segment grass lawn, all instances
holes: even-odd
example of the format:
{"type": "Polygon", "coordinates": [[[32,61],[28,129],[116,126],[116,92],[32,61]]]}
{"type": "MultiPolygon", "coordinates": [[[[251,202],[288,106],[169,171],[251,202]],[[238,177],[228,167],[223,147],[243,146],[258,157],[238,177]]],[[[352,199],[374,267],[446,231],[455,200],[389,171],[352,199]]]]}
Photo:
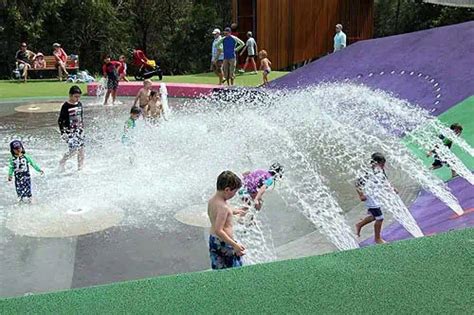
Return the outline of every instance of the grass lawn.
{"type": "MultiPolygon", "coordinates": [[[[2,80],[0,83],[0,99],[24,98],[35,97],[63,97],[66,95],[69,87],[74,84],[70,83],[60,82],[56,80],[31,80],[26,84],[16,81],[2,80]]],[[[216,84],[218,80],[216,76],[212,73],[203,73],[201,74],[189,75],[167,76],[163,76],[163,82],[182,83],[191,83],[216,84]]],[[[235,83],[238,86],[259,86],[262,82],[262,76],[260,71],[256,76],[249,73],[236,76],[235,83]]],[[[275,79],[289,73],[285,72],[273,71],[270,75],[270,79],[275,79]]],[[[86,90],[86,84],[79,84],[84,93],[86,90]]]]}

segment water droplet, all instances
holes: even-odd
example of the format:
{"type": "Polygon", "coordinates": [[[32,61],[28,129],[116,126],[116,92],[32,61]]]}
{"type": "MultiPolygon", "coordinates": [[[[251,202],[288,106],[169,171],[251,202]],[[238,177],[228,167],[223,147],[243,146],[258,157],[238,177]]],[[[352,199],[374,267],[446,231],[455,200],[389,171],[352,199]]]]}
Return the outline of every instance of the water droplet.
{"type": "Polygon", "coordinates": [[[393,70],[389,73],[394,74],[396,72],[393,70]]]}
{"type": "Polygon", "coordinates": [[[411,72],[410,73],[411,76],[415,74],[414,73],[413,71],[411,72]]]}
{"type": "Polygon", "coordinates": [[[405,75],[405,71],[403,70],[399,73],[403,75],[404,73],[405,75]]]}
{"type": "Polygon", "coordinates": [[[383,75],[384,74],[383,70],[381,73],[380,71],[380,75],[383,75]]]}
{"type": "Polygon", "coordinates": [[[373,73],[369,73],[369,75],[367,76],[372,77],[373,75],[373,73]]]}

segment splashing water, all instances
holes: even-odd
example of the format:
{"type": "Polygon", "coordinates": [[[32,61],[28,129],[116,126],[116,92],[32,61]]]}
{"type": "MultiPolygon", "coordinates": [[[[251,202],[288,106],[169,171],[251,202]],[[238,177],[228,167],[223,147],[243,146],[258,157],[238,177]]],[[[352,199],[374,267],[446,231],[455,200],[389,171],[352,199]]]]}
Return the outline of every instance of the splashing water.
{"type": "Polygon", "coordinates": [[[168,93],[167,88],[165,83],[161,83],[160,86],[161,101],[163,108],[163,117],[166,121],[168,119],[170,114],[171,114],[170,108],[168,104],[168,93]]]}
{"type": "MultiPolygon", "coordinates": [[[[86,136],[86,168],[78,174],[74,170],[74,159],[68,162],[66,175],[57,173],[57,163],[66,149],[64,143],[58,141],[57,132],[51,132],[57,118],[51,119],[51,127],[27,130],[21,136],[27,149],[46,170],[45,178],[33,177],[34,191],[38,203],[53,205],[59,200],[64,211],[78,208],[84,199],[90,202],[106,200],[109,207],[123,209],[125,216],[120,226],[152,226],[157,229],[171,231],[176,229],[175,212],[208,199],[212,193],[218,174],[227,169],[239,172],[266,167],[277,161],[286,167],[285,177],[275,191],[284,199],[289,212],[302,212],[339,250],[359,247],[344,217],[344,213],[358,203],[353,184],[360,171],[366,169],[371,153],[378,151],[384,152],[389,164],[388,174],[395,172],[403,174],[391,181],[394,186],[406,185],[407,181],[419,183],[453,208],[460,208],[455,198],[441,181],[432,175],[400,142],[399,135],[412,131],[435,119],[422,110],[385,93],[349,84],[327,84],[295,92],[273,91],[269,94],[245,92],[189,101],[173,109],[173,114],[156,128],[138,120],[136,129],[135,160],[132,166],[128,158],[130,149],[120,142],[123,125],[129,114],[128,108],[116,107],[108,110],[98,107],[85,106],[86,136]]],[[[381,189],[382,203],[416,237],[418,232],[408,211],[396,194],[381,189]]],[[[256,238],[243,245],[248,249],[270,248],[260,261],[274,260],[272,238],[266,227],[268,222],[262,213],[257,215],[257,222],[265,241],[254,232],[256,238]]],[[[14,189],[0,191],[3,206],[15,203],[14,189]]],[[[14,127],[1,130],[4,148],[16,134],[14,127]]],[[[262,209],[269,215],[273,209],[262,209]]]]}

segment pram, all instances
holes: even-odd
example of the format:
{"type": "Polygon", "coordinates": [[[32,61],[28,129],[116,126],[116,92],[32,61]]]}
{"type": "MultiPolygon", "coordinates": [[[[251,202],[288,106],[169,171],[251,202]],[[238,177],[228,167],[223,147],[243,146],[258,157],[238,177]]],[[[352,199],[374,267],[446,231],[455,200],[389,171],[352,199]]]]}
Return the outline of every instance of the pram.
{"type": "Polygon", "coordinates": [[[133,63],[138,69],[134,76],[136,80],[141,80],[148,79],[156,75],[159,77],[159,80],[162,80],[162,76],[163,76],[161,68],[156,64],[155,60],[151,60],[146,57],[142,50],[133,50],[133,63]]]}

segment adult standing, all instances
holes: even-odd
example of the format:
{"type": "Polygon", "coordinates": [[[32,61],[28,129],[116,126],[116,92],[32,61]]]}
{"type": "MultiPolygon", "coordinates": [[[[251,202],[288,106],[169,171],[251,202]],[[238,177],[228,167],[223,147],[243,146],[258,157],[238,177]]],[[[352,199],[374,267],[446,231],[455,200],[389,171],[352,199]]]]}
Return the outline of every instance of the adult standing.
{"type": "Polygon", "coordinates": [[[244,47],[245,43],[236,36],[231,35],[231,30],[229,26],[224,29],[224,37],[217,41],[218,49],[222,49],[224,56],[223,65],[224,77],[228,85],[232,85],[234,84],[236,61],[236,51],[238,51],[244,47]]]}
{"type": "Polygon", "coordinates": [[[18,68],[22,73],[24,80],[25,84],[27,82],[28,70],[31,69],[31,64],[34,59],[35,59],[36,55],[31,51],[27,49],[27,45],[25,42],[21,43],[20,48],[16,53],[15,57],[17,62],[18,68]]]}
{"type": "Polygon", "coordinates": [[[67,77],[69,74],[66,69],[67,56],[66,52],[62,49],[60,44],[58,43],[54,43],[53,46],[54,51],[53,52],[56,62],[56,67],[58,70],[58,77],[61,82],[63,74],[67,77]]]}
{"type": "Polygon", "coordinates": [[[219,46],[216,44],[222,39],[220,29],[216,28],[212,33],[214,35],[214,39],[212,43],[211,71],[212,70],[217,75],[219,79],[219,85],[223,85],[223,64],[224,56],[223,51],[222,44],[219,46]]]}
{"type": "Polygon", "coordinates": [[[336,27],[336,33],[334,37],[334,52],[344,49],[346,46],[346,34],[342,31],[343,27],[341,24],[337,24],[336,27]]]}

